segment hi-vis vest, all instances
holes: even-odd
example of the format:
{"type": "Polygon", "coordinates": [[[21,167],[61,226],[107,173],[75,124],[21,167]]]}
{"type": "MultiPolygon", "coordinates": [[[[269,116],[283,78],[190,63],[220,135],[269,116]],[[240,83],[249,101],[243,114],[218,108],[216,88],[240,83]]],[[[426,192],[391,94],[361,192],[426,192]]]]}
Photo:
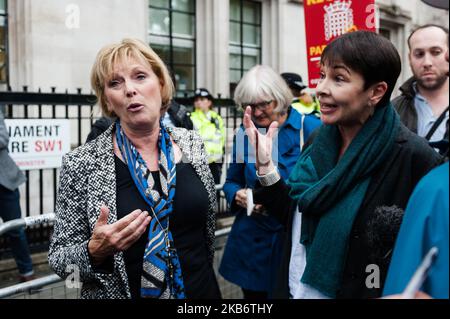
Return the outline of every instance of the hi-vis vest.
{"type": "Polygon", "coordinates": [[[225,130],[222,119],[219,114],[213,111],[210,111],[206,114],[202,111],[198,109],[191,113],[191,119],[193,123],[195,129],[199,134],[202,137],[208,157],[208,163],[221,162],[223,156],[225,141],[225,130]]]}
{"type": "Polygon", "coordinates": [[[291,104],[291,106],[295,109],[300,113],[304,115],[316,113],[316,115],[320,115],[320,105],[316,98],[315,97],[313,101],[311,104],[307,105],[302,103],[299,98],[294,98],[291,104]]]}

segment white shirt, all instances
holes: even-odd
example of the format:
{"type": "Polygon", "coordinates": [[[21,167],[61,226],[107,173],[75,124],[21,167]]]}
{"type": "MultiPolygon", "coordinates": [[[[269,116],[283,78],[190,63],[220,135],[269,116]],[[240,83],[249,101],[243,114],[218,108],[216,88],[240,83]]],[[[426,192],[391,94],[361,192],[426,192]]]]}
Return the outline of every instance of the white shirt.
{"type": "Polygon", "coordinates": [[[300,243],[302,214],[298,211],[298,207],[297,205],[294,215],[292,227],[292,238],[291,255],[289,267],[289,285],[290,297],[293,299],[331,299],[311,286],[301,282],[301,278],[304,272],[306,265],[306,248],[300,243]]]}
{"type": "MultiPolygon", "coordinates": [[[[291,253],[289,267],[289,290],[291,299],[330,299],[330,298],[311,286],[303,283],[301,281],[306,265],[306,248],[300,243],[302,214],[298,211],[298,205],[296,205],[292,226],[292,238],[291,253]]],[[[259,176],[256,171],[256,174],[261,184],[268,186],[275,184],[279,179],[272,179],[270,182],[265,180],[269,174],[263,176],[259,176]]]]}
{"type": "MultiPolygon", "coordinates": [[[[416,93],[414,101],[414,105],[417,113],[418,118],[417,127],[417,134],[422,137],[426,136],[437,120],[439,116],[435,117],[432,109],[425,98],[419,93],[415,85],[413,85],[414,90],[416,93]]],[[[449,113],[447,110],[444,120],[440,124],[430,139],[430,142],[433,142],[442,140],[445,134],[446,130],[446,124],[449,119],[449,113]]]]}

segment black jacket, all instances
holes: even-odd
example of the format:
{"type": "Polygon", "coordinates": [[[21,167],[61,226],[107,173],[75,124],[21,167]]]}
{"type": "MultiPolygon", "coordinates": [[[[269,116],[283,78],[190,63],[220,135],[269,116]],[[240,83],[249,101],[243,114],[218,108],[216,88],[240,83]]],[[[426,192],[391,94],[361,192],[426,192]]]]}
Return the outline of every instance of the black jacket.
{"type": "MultiPolygon", "coordinates": [[[[381,296],[392,252],[404,209],[415,186],[422,176],[442,161],[441,156],[428,146],[425,139],[419,137],[408,130],[405,126],[401,125],[391,155],[372,177],[369,187],[354,223],[352,229],[347,258],[343,274],[341,287],[338,293],[338,298],[373,298],[381,296]],[[371,273],[366,271],[366,267],[372,264],[378,265],[380,270],[380,287],[370,289],[366,287],[366,279],[371,273]]],[[[289,298],[289,264],[290,260],[293,214],[296,204],[288,195],[289,187],[282,180],[269,187],[259,188],[254,191],[254,202],[265,205],[269,211],[276,212],[276,216],[282,224],[286,225],[285,236],[285,243],[282,260],[277,277],[277,282],[273,294],[274,298],[289,298]]]]}
{"type": "Polygon", "coordinates": [[[193,128],[193,124],[190,118],[190,114],[187,109],[184,105],[180,104],[174,100],[172,100],[170,105],[167,111],[169,115],[171,120],[175,126],[176,127],[180,127],[184,128],[188,130],[192,130],[193,128]]]}
{"type": "Polygon", "coordinates": [[[107,130],[110,125],[114,122],[114,119],[107,117],[102,117],[97,120],[96,120],[92,126],[91,130],[88,135],[86,141],[86,143],[91,141],[95,139],[100,135],[107,130]]]}
{"type": "MultiPolygon", "coordinates": [[[[398,113],[403,124],[407,127],[413,132],[417,134],[417,128],[418,116],[414,105],[414,101],[416,93],[413,88],[413,84],[416,80],[413,76],[400,87],[402,94],[393,100],[392,103],[398,113]]],[[[444,140],[449,140],[449,125],[448,121],[446,131],[444,136],[444,140]]]]}

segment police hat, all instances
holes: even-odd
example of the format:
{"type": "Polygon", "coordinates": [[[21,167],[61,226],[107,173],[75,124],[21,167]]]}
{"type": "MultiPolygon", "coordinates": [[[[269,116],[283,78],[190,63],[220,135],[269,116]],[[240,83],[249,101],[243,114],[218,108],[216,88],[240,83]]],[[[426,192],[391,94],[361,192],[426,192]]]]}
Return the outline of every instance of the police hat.
{"type": "Polygon", "coordinates": [[[307,88],[307,85],[304,84],[300,75],[295,73],[282,73],[281,75],[286,82],[290,88],[292,88],[300,90],[307,88]]]}
{"type": "Polygon", "coordinates": [[[203,88],[199,88],[195,90],[193,99],[195,100],[196,98],[203,97],[207,98],[212,101],[213,101],[213,97],[207,89],[203,88]]]}

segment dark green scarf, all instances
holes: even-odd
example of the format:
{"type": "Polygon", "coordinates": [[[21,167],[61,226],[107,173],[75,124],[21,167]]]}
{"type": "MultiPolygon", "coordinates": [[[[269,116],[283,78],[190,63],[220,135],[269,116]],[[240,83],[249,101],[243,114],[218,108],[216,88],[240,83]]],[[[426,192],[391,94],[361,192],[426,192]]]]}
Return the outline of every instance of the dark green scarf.
{"type": "Polygon", "coordinates": [[[301,242],[306,248],[306,267],[301,281],[317,289],[324,294],[334,298],[341,283],[342,275],[347,256],[349,238],[353,223],[364,198],[373,173],[385,160],[391,151],[400,125],[399,119],[391,104],[385,107],[378,107],[372,117],[366,122],[338,162],[338,158],[341,145],[341,137],[338,127],[334,125],[323,125],[320,130],[312,145],[303,152],[290,176],[288,183],[291,188],[290,195],[293,199],[298,201],[299,210],[302,214],[301,242]]]}

